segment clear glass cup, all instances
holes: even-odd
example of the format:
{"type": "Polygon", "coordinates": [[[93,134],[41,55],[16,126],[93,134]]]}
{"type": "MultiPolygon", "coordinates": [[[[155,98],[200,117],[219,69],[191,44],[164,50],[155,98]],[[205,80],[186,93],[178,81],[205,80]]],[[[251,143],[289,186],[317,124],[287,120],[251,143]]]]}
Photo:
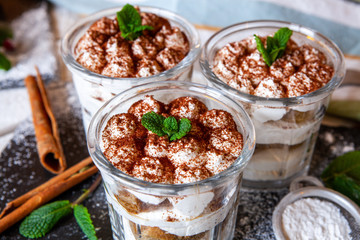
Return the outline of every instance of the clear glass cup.
{"type": "Polygon", "coordinates": [[[95,115],[90,124],[87,137],[89,151],[94,162],[100,171],[103,178],[113,233],[113,238],[130,240],[137,239],[199,239],[208,240],[212,239],[223,240],[232,239],[234,234],[239,192],[244,168],[250,159],[255,147],[255,135],[254,128],[247,114],[239,104],[219,91],[206,86],[188,82],[175,82],[167,81],[141,85],[121,93],[105,104],[95,115]],[[183,184],[160,184],[143,181],[125,174],[113,166],[103,155],[100,145],[102,132],[108,120],[115,114],[126,112],[133,103],[144,98],[145,95],[153,95],[155,99],[167,103],[176,98],[183,96],[190,96],[195,97],[201,101],[210,109],[222,109],[229,112],[233,117],[239,132],[243,134],[244,144],[241,154],[229,168],[218,174],[198,182],[183,184]]]}
{"type": "Polygon", "coordinates": [[[276,188],[288,186],[291,181],[298,176],[307,174],[321,122],[329,102],[330,95],[340,84],[344,77],[345,71],[343,54],[333,42],[319,33],[303,26],[287,22],[273,21],[251,21],[237,24],[227,27],[214,34],[203,46],[200,62],[203,73],[207,79],[209,84],[231,96],[244,106],[254,124],[256,132],[256,148],[253,156],[244,173],[244,186],[255,188],[276,188]],[[292,39],[299,45],[308,44],[318,49],[324,53],[330,65],[334,68],[334,75],[327,85],[311,93],[297,97],[285,98],[265,98],[241,92],[231,87],[217,77],[212,70],[215,55],[217,51],[228,43],[238,41],[255,35],[264,36],[272,34],[282,27],[287,27],[293,31],[292,39]]]}
{"type": "Polygon", "coordinates": [[[86,131],[90,122],[91,118],[104,103],[111,98],[122,91],[144,83],[152,82],[156,81],[173,80],[187,81],[191,79],[193,63],[198,59],[200,52],[200,40],[199,35],[194,26],[185,19],[175,13],[162,9],[150,7],[140,6],[140,11],[145,12],[152,13],[167,19],[172,26],[178,27],[184,32],[188,39],[190,50],[184,59],[174,67],[161,73],[149,77],[135,78],[114,78],[98,74],[89,70],[78,63],[75,56],[74,51],[77,43],[91,25],[97,20],[105,16],[111,18],[116,17],[116,12],[121,10],[122,6],[101,11],[91,15],[81,20],[67,31],[62,40],[61,49],[63,60],[72,74],[73,79],[75,86],[82,108],[83,123],[86,131]]]}

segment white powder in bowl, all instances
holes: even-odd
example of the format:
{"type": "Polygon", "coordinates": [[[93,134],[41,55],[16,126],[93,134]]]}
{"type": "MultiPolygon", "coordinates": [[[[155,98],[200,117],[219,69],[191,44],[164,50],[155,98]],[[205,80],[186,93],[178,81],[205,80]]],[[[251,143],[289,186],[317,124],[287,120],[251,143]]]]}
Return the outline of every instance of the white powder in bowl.
{"type": "Polygon", "coordinates": [[[332,203],[313,198],[305,198],[288,205],[285,209],[282,215],[282,222],[284,231],[288,239],[293,240],[336,240],[350,240],[351,238],[350,234],[351,230],[347,221],[341,213],[339,208],[332,203]]]}

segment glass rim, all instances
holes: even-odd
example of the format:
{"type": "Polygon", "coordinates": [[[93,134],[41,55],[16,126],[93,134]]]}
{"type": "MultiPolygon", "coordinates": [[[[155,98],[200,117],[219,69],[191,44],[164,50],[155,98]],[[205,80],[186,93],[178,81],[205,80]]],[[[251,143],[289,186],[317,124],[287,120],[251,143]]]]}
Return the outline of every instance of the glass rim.
{"type": "Polygon", "coordinates": [[[337,45],[331,40],[322,34],[312,29],[299,24],[285,21],[267,20],[255,20],[253,21],[248,21],[234,24],[226,27],[213,34],[206,42],[203,46],[201,51],[200,62],[201,69],[207,80],[211,82],[217,87],[221,87],[221,89],[230,95],[242,101],[252,103],[260,103],[265,106],[277,106],[280,104],[284,104],[287,106],[293,106],[304,103],[313,103],[325,98],[341,84],[345,74],[345,66],[343,54],[337,45]],[[222,37],[226,37],[238,31],[260,28],[275,28],[278,27],[287,27],[293,31],[306,36],[311,35],[317,38],[312,37],[313,40],[326,47],[328,51],[332,50],[333,59],[338,59],[333,62],[334,74],[331,80],[324,86],[310,93],[295,97],[285,98],[269,98],[248,94],[231,87],[218,78],[212,71],[209,59],[209,53],[208,49],[212,44],[216,44],[222,37]]]}
{"type": "Polygon", "coordinates": [[[254,151],[255,145],[255,129],[248,115],[241,105],[215,88],[213,88],[200,84],[190,82],[161,81],[157,82],[142,84],[124,91],[105,103],[97,112],[92,119],[89,126],[87,136],[87,143],[90,154],[95,164],[99,168],[111,173],[113,178],[121,179],[121,184],[141,191],[144,188],[158,191],[164,195],[172,195],[179,191],[192,190],[196,188],[218,185],[228,180],[232,176],[236,175],[241,168],[244,168],[249,161],[254,151]],[[165,184],[148,182],[131,176],[124,173],[115,167],[105,157],[100,148],[99,140],[101,133],[101,127],[105,124],[104,120],[109,114],[109,110],[112,106],[111,104],[120,100],[116,106],[127,100],[126,96],[132,96],[140,91],[143,94],[153,90],[156,86],[160,86],[164,89],[172,89],[170,88],[184,89],[202,94],[215,99],[224,98],[236,107],[240,114],[244,118],[240,119],[242,124],[243,136],[243,148],[241,153],[230,167],[218,174],[200,181],[181,184],[165,184]],[[250,136],[245,140],[245,135],[250,136]]]}
{"type": "Polygon", "coordinates": [[[168,76],[172,76],[191,65],[199,56],[201,48],[200,36],[195,27],[189,21],[173,12],[161,8],[137,5],[142,11],[151,13],[156,12],[161,17],[163,17],[170,21],[178,23],[181,30],[185,32],[189,40],[190,48],[188,54],[174,67],[157,74],[148,77],[120,78],[106,76],[93,72],[79,64],[75,59],[73,50],[71,46],[74,36],[77,36],[82,29],[88,24],[97,20],[102,17],[116,14],[116,11],[121,10],[123,6],[108,8],[97,12],[81,19],[67,30],[61,41],[60,49],[63,60],[71,71],[75,71],[77,74],[84,75],[89,78],[94,82],[100,82],[101,80],[116,81],[126,80],[129,81],[155,80],[160,78],[165,80],[168,76]],[[171,17],[175,19],[170,19],[171,17]]]}

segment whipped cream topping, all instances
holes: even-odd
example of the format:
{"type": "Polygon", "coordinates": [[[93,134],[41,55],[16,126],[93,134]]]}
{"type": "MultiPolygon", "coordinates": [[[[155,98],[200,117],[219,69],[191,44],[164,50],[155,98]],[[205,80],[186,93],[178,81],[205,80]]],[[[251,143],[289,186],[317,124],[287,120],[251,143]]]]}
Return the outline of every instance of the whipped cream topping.
{"type": "Polygon", "coordinates": [[[169,112],[172,116],[180,118],[187,118],[190,120],[197,120],[200,116],[200,115],[208,110],[206,106],[200,101],[195,98],[189,97],[181,97],[174,100],[169,104],[170,110],[169,112]]]}
{"type": "Polygon", "coordinates": [[[129,135],[135,135],[135,132],[137,128],[137,119],[131,114],[126,113],[122,114],[119,114],[114,116],[108,120],[106,128],[106,130],[102,132],[106,139],[108,138],[112,140],[115,140],[127,137],[129,135]]]}
{"type": "Polygon", "coordinates": [[[146,140],[146,144],[144,150],[146,155],[149,156],[157,158],[164,158],[168,156],[168,147],[170,143],[168,138],[164,136],[163,137],[159,137],[159,136],[155,134],[149,133],[147,138],[146,140]]]}
{"type": "Polygon", "coordinates": [[[205,150],[206,146],[204,142],[193,137],[184,137],[176,141],[171,142],[168,150],[168,156],[170,161],[174,166],[178,167],[184,164],[191,167],[195,168],[202,165],[207,160],[200,156],[205,150]]]}
{"type": "Polygon", "coordinates": [[[220,151],[225,153],[230,154],[235,157],[235,156],[239,156],[242,150],[243,143],[243,139],[241,134],[237,131],[233,129],[223,128],[219,129],[215,129],[215,130],[211,132],[209,141],[210,141],[211,146],[220,151]]]}
{"type": "Polygon", "coordinates": [[[232,160],[233,158],[231,155],[222,153],[222,152],[213,149],[213,150],[206,152],[206,158],[208,159],[205,166],[207,170],[211,172],[213,174],[217,174],[223,171],[229,167],[233,162],[232,160]]]}
{"type": "MultiPolygon", "coordinates": [[[[270,98],[283,98],[300,96],[314,91],[324,86],[332,79],[334,68],[328,65],[324,54],[317,49],[308,45],[298,46],[295,42],[290,39],[287,44],[285,54],[274,62],[270,68],[266,65],[260,52],[257,50],[255,41],[253,37],[236,42],[229,43],[218,51],[214,58],[214,63],[212,70],[219,78],[230,86],[238,90],[250,94],[270,98]]],[[[261,37],[262,42],[266,45],[266,37],[261,37]]]]}
{"type": "Polygon", "coordinates": [[[139,121],[140,121],[142,117],[145,113],[150,112],[152,111],[156,113],[160,113],[164,112],[164,104],[156,100],[151,96],[144,96],[146,97],[142,100],[140,100],[132,105],[129,109],[128,111],[131,115],[132,114],[137,117],[139,121]]]}
{"type": "Polygon", "coordinates": [[[94,22],[86,32],[80,39],[75,48],[74,52],[78,63],[93,72],[111,77],[123,78],[146,77],[157,74],[174,67],[186,56],[190,48],[187,36],[177,27],[171,26],[168,20],[154,14],[150,13],[141,12],[137,9],[140,13],[143,25],[153,26],[153,30],[147,30],[143,31],[143,35],[132,41],[124,39],[121,35],[116,17],[112,18],[104,17],[94,22]]]}
{"type": "Polygon", "coordinates": [[[213,190],[208,192],[202,193],[201,194],[193,195],[186,197],[175,197],[169,198],[169,200],[174,208],[174,212],[192,218],[194,218],[194,216],[199,216],[204,210],[212,200],[214,198],[214,194],[213,190]],[[194,202],[198,202],[195,205],[194,202]]]}
{"type": "Polygon", "coordinates": [[[126,173],[143,180],[156,183],[175,184],[187,183],[202,180],[220,172],[229,167],[241,153],[243,144],[242,135],[236,129],[236,125],[230,113],[217,109],[208,110],[204,103],[193,97],[182,97],[175,99],[168,104],[158,101],[151,96],[145,97],[131,105],[127,113],[116,114],[109,119],[103,131],[101,144],[105,157],[116,167],[126,173]],[[166,135],[161,137],[145,129],[141,124],[141,117],[146,113],[152,111],[167,116],[171,115],[179,119],[186,117],[192,121],[192,128],[189,134],[177,140],[170,142],[166,135]]]}
{"type": "Polygon", "coordinates": [[[105,157],[117,168],[122,171],[126,173],[131,173],[133,166],[136,162],[136,161],[141,155],[141,150],[133,138],[124,138],[115,141],[111,141],[110,139],[106,140],[110,143],[104,152],[105,157]]]}
{"type": "Polygon", "coordinates": [[[173,176],[171,173],[171,166],[167,166],[169,165],[165,163],[167,162],[161,162],[161,160],[157,158],[149,157],[144,157],[135,163],[135,164],[132,171],[133,176],[139,179],[146,181],[160,183],[171,183],[172,181],[173,176]]]}
{"type": "Polygon", "coordinates": [[[175,169],[175,173],[174,174],[175,178],[174,182],[175,184],[179,184],[193,182],[200,181],[207,178],[211,176],[211,173],[204,167],[196,167],[190,166],[190,167],[184,164],[175,169]]]}
{"type": "Polygon", "coordinates": [[[211,129],[222,128],[227,128],[236,129],[236,125],[230,113],[227,112],[222,110],[217,110],[213,109],[206,112],[200,116],[200,122],[206,127],[211,129]]]}

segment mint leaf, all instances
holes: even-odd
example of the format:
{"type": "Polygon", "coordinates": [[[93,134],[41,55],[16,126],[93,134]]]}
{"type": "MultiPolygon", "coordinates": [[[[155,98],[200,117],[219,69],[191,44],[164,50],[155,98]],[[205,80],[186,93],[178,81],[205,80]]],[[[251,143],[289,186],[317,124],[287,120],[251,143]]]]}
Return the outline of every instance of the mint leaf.
{"type": "Polygon", "coordinates": [[[11,63],[6,57],[6,56],[1,53],[0,54],[0,69],[7,71],[11,68],[11,63]]]}
{"type": "Polygon", "coordinates": [[[126,4],[122,9],[121,11],[117,12],[117,19],[120,31],[121,31],[121,36],[126,39],[131,41],[142,35],[142,31],[145,30],[150,30],[154,29],[150,26],[146,26],[148,25],[142,26],[141,23],[141,17],[139,13],[132,5],[128,4],[126,4]]]}
{"type": "Polygon", "coordinates": [[[277,47],[282,48],[286,48],[287,43],[289,40],[292,34],[292,30],[289,29],[289,28],[283,27],[285,28],[281,28],[275,33],[273,38],[276,42],[277,47]]]}
{"type": "Polygon", "coordinates": [[[124,39],[131,40],[131,41],[134,40],[140,36],[141,35],[135,32],[129,32],[127,33],[121,33],[121,35],[124,39]]]}
{"type": "Polygon", "coordinates": [[[289,40],[292,34],[292,30],[288,28],[280,28],[274,35],[274,37],[267,36],[267,47],[266,49],[258,36],[254,35],[258,50],[262,55],[265,63],[270,67],[274,61],[284,55],[287,43],[289,40]]]}
{"type": "Polygon", "coordinates": [[[163,116],[154,112],[150,112],[145,114],[144,114],[141,120],[142,125],[147,129],[152,132],[160,136],[168,135],[171,142],[172,141],[182,138],[191,130],[191,121],[188,119],[184,118],[179,121],[179,124],[175,117],[171,116],[165,119],[163,116]]]}
{"type": "Polygon", "coordinates": [[[335,178],[335,176],[343,174],[352,178],[360,183],[360,151],[352,151],[354,152],[349,152],[343,155],[338,157],[330,163],[328,167],[324,170],[321,176],[321,177],[325,183],[326,182],[331,179],[335,178]]]}
{"type": "Polygon", "coordinates": [[[89,213],[86,207],[82,205],[75,205],[74,208],[74,215],[77,222],[80,227],[89,240],[97,240],[96,232],[89,213]]]}
{"type": "Polygon", "coordinates": [[[169,136],[170,136],[178,132],[179,129],[177,121],[174,116],[169,116],[171,117],[166,118],[163,123],[163,128],[162,128],[165,133],[169,136]]]}
{"type": "MultiPolygon", "coordinates": [[[[273,50],[275,50],[277,47],[275,40],[271,37],[268,36],[266,41],[267,47],[267,49],[274,49],[271,51],[273,52],[274,52],[273,50]]],[[[271,52],[270,53],[270,59],[273,60],[273,58],[271,56],[271,52]]],[[[269,53],[266,49],[265,51],[269,54],[269,53]]]]}
{"type": "Polygon", "coordinates": [[[171,136],[170,139],[170,141],[173,141],[181,138],[185,136],[191,129],[192,125],[190,120],[185,118],[182,118],[179,123],[179,131],[171,136]]]}
{"type": "MultiPolygon", "coordinates": [[[[286,28],[280,28],[274,35],[273,40],[275,41],[277,56],[273,61],[274,61],[278,58],[282,57],[285,52],[286,47],[289,40],[292,34],[292,32],[290,29],[286,28]]],[[[272,53],[274,50],[273,48],[272,53]]]]}
{"type": "Polygon", "coordinates": [[[351,178],[345,175],[346,174],[342,174],[337,176],[331,181],[327,181],[327,186],[347,196],[357,204],[360,206],[360,185],[351,178]]]}
{"type": "Polygon", "coordinates": [[[153,27],[146,25],[139,25],[141,26],[136,26],[134,29],[135,32],[141,32],[145,30],[152,30],[153,28],[153,27]]]}
{"type": "Polygon", "coordinates": [[[163,123],[165,119],[165,117],[152,111],[145,114],[143,116],[141,120],[141,124],[147,129],[152,132],[158,135],[159,136],[164,136],[166,133],[162,130],[163,126],[163,123]]]}
{"type": "Polygon", "coordinates": [[[258,51],[262,54],[264,61],[268,66],[271,66],[272,62],[268,53],[263,44],[261,40],[258,36],[254,35],[256,43],[257,43],[257,47],[258,51]]]}
{"type": "Polygon", "coordinates": [[[354,201],[360,206],[360,151],[354,151],[350,152],[338,157],[330,163],[328,167],[322,173],[321,177],[327,187],[331,188],[342,193],[347,196],[354,201]]]}
{"type": "Polygon", "coordinates": [[[50,231],[59,220],[72,212],[72,208],[70,203],[66,200],[62,201],[57,201],[43,206],[34,211],[27,217],[25,219],[21,224],[19,230],[21,235],[28,238],[38,238],[43,236],[50,231]]]}

